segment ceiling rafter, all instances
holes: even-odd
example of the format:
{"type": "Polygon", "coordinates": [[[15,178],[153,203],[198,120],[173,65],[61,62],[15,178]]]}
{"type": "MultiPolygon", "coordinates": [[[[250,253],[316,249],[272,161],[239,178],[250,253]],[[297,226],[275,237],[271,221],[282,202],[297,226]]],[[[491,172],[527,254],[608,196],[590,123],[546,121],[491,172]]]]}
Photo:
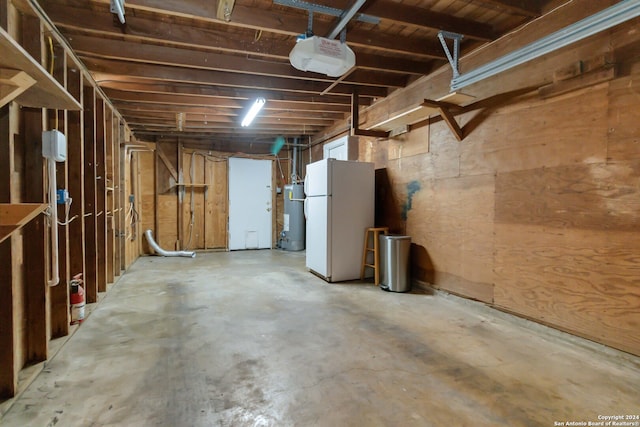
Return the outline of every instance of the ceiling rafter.
{"type": "MultiPolygon", "coordinates": [[[[164,41],[186,46],[215,48],[216,50],[232,52],[249,53],[266,57],[288,58],[289,52],[295,43],[296,32],[286,33],[286,38],[268,33],[275,33],[269,28],[253,28],[239,27],[239,31],[251,30],[243,38],[240,33],[235,37],[229,37],[228,26],[217,21],[205,26],[197,27],[184,23],[158,21],[149,17],[128,16],[125,28],[113,26],[111,13],[101,12],[60,5],[52,10],[50,15],[59,26],[82,31],[84,22],[95,21],[96,25],[89,28],[97,34],[125,35],[138,37],[142,40],[152,40],[164,41]],[[255,36],[255,31],[263,31],[259,38],[255,36]]],[[[426,59],[445,59],[437,39],[432,39],[398,36],[389,36],[381,33],[372,39],[370,31],[349,32],[348,42],[350,46],[420,57],[426,59]]]]}
{"type": "MultiPolygon", "coordinates": [[[[347,42],[356,55],[356,66],[339,78],[295,70],[289,63],[289,54],[298,35],[306,30],[309,16],[306,11],[274,4],[273,0],[234,0],[230,13],[220,13],[219,2],[198,0],[128,0],[125,4],[127,20],[122,26],[109,11],[109,0],[39,0],[41,4],[137,137],[149,140],[178,141],[188,146],[228,150],[262,150],[276,135],[316,137],[341,124],[351,116],[352,93],[359,92],[359,105],[363,108],[416,80],[446,66],[446,55],[436,37],[439,29],[463,34],[462,55],[536,18],[552,0],[446,0],[446,6],[432,0],[379,0],[366,2],[359,12],[380,17],[378,24],[351,20],[347,25],[347,42]],[[250,128],[239,128],[239,119],[257,96],[268,99],[265,107],[250,128]]],[[[316,12],[313,21],[313,32],[323,35],[336,25],[336,17],[316,12]]],[[[311,0],[316,3],[345,10],[353,4],[353,0],[311,0]]],[[[23,0],[15,0],[24,9],[31,7],[23,0]]]]}
{"type": "MultiPolygon", "coordinates": [[[[112,59],[143,63],[174,66],[249,74],[270,77],[281,77],[322,82],[331,84],[335,79],[316,73],[306,73],[295,69],[287,63],[283,62],[256,60],[240,56],[230,55],[157,45],[143,44],[134,44],[124,41],[79,35],[71,37],[71,44],[78,54],[103,59],[112,59]]],[[[379,77],[374,73],[367,73],[366,75],[356,74],[343,83],[352,84],[385,87],[404,87],[407,79],[397,74],[379,77]]]]}
{"type": "MultiPolygon", "coordinates": [[[[218,71],[150,64],[134,63],[122,61],[80,57],[86,63],[98,82],[102,81],[105,75],[113,75],[139,77],[162,81],[193,83],[226,87],[238,87],[247,89],[260,90],[285,91],[312,94],[319,94],[326,88],[327,84],[314,81],[306,82],[278,77],[270,77],[232,73],[226,73],[218,71]]],[[[363,86],[361,92],[363,96],[378,97],[386,95],[386,89],[372,86],[363,86]]],[[[334,87],[331,94],[349,96],[352,91],[350,85],[342,84],[334,87]]]]}
{"type": "Polygon", "coordinates": [[[537,17],[541,15],[541,5],[539,0],[481,0],[481,3],[485,3],[499,10],[507,11],[511,13],[522,14],[520,15],[531,17],[537,17]]]}
{"type": "MultiPolygon", "coordinates": [[[[467,37],[480,40],[493,40],[496,36],[491,26],[480,22],[431,11],[424,8],[409,6],[394,2],[384,2],[378,1],[367,3],[361,8],[361,12],[387,20],[413,26],[437,31],[442,29],[463,34],[467,37]]],[[[292,35],[303,33],[307,28],[307,16],[303,13],[295,13],[291,10],[282,9],[272,10],[265,9],[256,14],[255,7],[236,4],[233,11],[233,18],[224,23],[232,26],[257,30],[267,30],[292,35]]],[[[211,15],[211,6],[208,2],[194,1],[170,2],[155,0],[127,0],[127,7],[144,11],[177,16],[213,20],[216,15],[211,15]]],[[[533,12],[525,3],[533,3],[525,0],[485,0],[513,10],[533,12]]],[[[315,20],[313,29],[315,34],[324,34],[329,33],[333,20],[315,20]]],[[[331,6],[335,6],[335,2],[331,2],[331,6]]],[[[349,32],[349,40],[353,34],[349,32]]],[[[102,0],[105,4],[108,0],[102,0]]]]}

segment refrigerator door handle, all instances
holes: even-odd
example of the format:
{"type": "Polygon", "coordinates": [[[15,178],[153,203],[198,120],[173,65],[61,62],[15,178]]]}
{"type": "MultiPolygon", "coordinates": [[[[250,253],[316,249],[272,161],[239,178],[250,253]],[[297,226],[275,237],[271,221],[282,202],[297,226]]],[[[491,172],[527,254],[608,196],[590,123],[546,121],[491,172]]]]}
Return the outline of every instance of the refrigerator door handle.
{"type": "Polygon", "coordinates": [[[304,194],[308,196],[309,189],[308,188],[309,176],[308,173],[303,182],[303,186],[304,194]]]}
{"type": "Polygon", "coordinates": [[[308,198],[305,198],[303,204],[303,210],[305,219],[308,219],[308,198]]]}

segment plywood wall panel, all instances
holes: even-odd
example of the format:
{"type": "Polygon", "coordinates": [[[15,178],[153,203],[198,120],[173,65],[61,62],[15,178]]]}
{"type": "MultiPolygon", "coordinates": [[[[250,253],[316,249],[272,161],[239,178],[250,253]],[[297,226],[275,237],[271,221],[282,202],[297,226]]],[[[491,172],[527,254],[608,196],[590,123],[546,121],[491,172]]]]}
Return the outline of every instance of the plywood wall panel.
{"type": "Polygon", "coordinates": [[[142,240],[141,233],[141,225],[139,220],[131,210],[130,196],[133,195],[134,205],[135,209],[139,215],[141,207],[140,200],[140,152],[129,152],[125,150],[124,170],[125,204],[125,215],[123,223],[123,227],[125,236],[124,243],[125,259],[125,269],[129,267],[139,256],[141,252],[141,244],[142,240]]]}
{"type": "Polygon", "coordinates": [[[542,101],[535,99],[498,110],[490,116],[465,139],[462,145],[460,173],[464,175],[471,175],[546,167],[585,162],[590,163],[603,162],[606,158],[608,83],[600,85],[564,96],[542,101]]]}
{"type": "Polygon", "coordinates": [[[496,224],[496,269],[495,302],[496,306],[521,314],[620,349],[637,354],[640,347],[640,338],[637,327],[640,322],[640,260],[640,240],[637,232],[567,229],[560,229],[536,225],[496,224]]]}
{"type": "Polygon", "coordinates": [[[228,186],[227,179],[227,163],[226,159],[215,159],[206,162],[207,181],[210,185],[208,191],[207,208],[206,217],[207,215],[206,248],[221,249],[226,248],[227,244],[227,199],[228,201],[227,190],[228,186]]]}
{"type": "Polygon", "coordinates": [[[430,134],[429,141],[429,156],[424,157],[424,162],[422,166],[422,170],[425,176],[436,178],[452,178],[460,175],[460,153],[462,145],[467,142],[461,143],[455,139],[448,127],[442,120],[429,125],[429,130],[430,134]]]}
{"type": "Polygon", "coordinates": [[[177,224],[177,220],[178,200],[176,194],[160,194],[157,198],[156,214],[158,227],[156,241],[164,250],[175,250],[178,239],[177,224]]]}
{"type": "MultiPolygon", "coordinates": [[[[494,175],[485,175],[478,177],[463,177],[448,179],[433,179],[434,176],[445,175],[447,164],[457,173],[457,154],[459,147],[457,142],[447,141],[437,147],[440,156],[433,153],[416,155],[389,161],[384,178],[390,183],[383,196],[397,205],[391,210],[385,206],[381,225],[389,226],[392,232],[410,235],[413,240],[413,260],[414,278],[433,284],[437,287],[484,301],[491,302],[493,297],[492,292],[493,275],[492,271],[493,241],[494,175]],[[444,165],[439,164],[444,157],[444,165]]],[[[378,172],[378,180],[382,181],[382,174],[378,172]]]]}
{"type": "Polygon", "coordinates": [[[429,152],[429,126],[423,126],[412,131],[389,139],[388,146],[388,153],[387,157],[389,160],[420,154],[424,154],[429,152]]]}
{"type": "Polygon", "coordinates": [[[502,223],[516,223],[530,225],[540,225],[550,227],[629,231],[640,230],[640,160],[623,164],[587,164],[513,172],[498,175],[496,187],[496,221],[502,223]]]}
{"type": "MultiPolygon", "coordinates": [[[[155,236],[155,190],[156,190],[154,169],[155,171],[155,156],[153,152],[139,152],[139,163],[140,171],[139,175],[140,185],[140,199],[138,203],[139,222],[138,231],[141,235],[148,229],[153,230],[155,236]]],[[[142,248],[142,252],[146,254],[152,253],[145,237],[141,240],[142,248]]]]}
{"type": "MultiPolygon", "coordinates": [[[[492,268],[493,254],[494,192],[495,185],[493,174],[476,177],[465,177],[453,179],[433,180],[413,185],[420,188],[411,197],[411,209],[407,213],[407,234],[412,236],[414,243],[424,249],[430,261],[432,271],[431,275],[438,279],[435,286],[488,302],[493,301],[493,272],[492,268]]],[[[417,265],[418,269],[424,271],[428,279],[429,265],[417,265]]]]}
{"type": "Polygon", "coordinates": [[[607,155],[608,161],[621,162],[640,159],[640,110],[637,106],[640,101],[640,69],[638,72],[629,77],[621,78],[610,83],[609,91],[610,104],[608,114],[608,150],[607,155]]]}
{"type": "Polygon", "coordinates": [[[182,157],[182,168],[183,182],[186,184],[195,184],[200,186],[196,187],[188,185],[177,190],[183,192],[182,214],[183,222],[183,249],[204,249],[206,227],[204,211],[205,200],[205,192],[208,198],[208,190],[199,185],[204,184],[205,170],[205,159],[203,155],[185,152],[182,157]]]}
{"type": "MultiPolygon", "coordinates": [[[[436,117],[429,119],[429,152],[410,151],[410,144],[376,140],[360,146],[360,159],[376,163],[377,194],[376,225],[390,225],[392,231],[410,235],[414,243],[411,254],[413,277],[433,284],[438,288],[494,304],[500,308],[638,355],[640,351],[638,331],[640,307],[639,289],[640,195],[640,60],[640,33],[634,20],[467,88],[463,91],[484,100],[491,96],[493,106],[454,117],[464,131],[464,139],[459,143],[443,121],[436,117]],[[616,79],[542,100],[536,88],[553,80],[555,71],[603,55],[615,58],[616,79]]],[[[461,69],[472,69],[603,8],[601,3],[578,0],[553,10],[552,17],[543,17],[533,26],[522,27],[489,46],[461,59],[461,69]]],[[[448,93],[451,73],[449,65],[361,111],[361,126],[373,125],[427,99],[435,99],[448,93]]],[[[344,121],[331,128],[336,132],[345,127],[344,121]]]]}

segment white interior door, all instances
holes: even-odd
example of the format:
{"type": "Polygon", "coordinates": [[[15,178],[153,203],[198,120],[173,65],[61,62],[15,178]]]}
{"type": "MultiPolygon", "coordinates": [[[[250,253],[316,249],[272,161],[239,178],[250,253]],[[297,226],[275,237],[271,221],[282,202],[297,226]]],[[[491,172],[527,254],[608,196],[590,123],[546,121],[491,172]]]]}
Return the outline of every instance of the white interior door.
{"type": "Polygon", "coordinates": [[[323,146],[323,159],[334,158],[338,160],[348,160],[349,149],[348,144],[348,136],[346,136],[341,138],[334,141],[328,143],[323,146]]]}
{"type": "Polygon", "coordinates": [[[229,250],[262,249],[272,247],[272,161],[230,157],[229,162],[229,250]]]}

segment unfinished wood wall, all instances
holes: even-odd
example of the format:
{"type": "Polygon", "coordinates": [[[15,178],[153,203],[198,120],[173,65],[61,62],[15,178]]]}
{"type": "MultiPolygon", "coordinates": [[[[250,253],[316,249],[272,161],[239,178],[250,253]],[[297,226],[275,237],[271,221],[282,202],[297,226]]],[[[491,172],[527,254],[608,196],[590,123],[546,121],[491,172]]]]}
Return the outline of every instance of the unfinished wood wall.
{"type": "Polygon", "coordinates": [[[15,395],[30,377],[21,374],[26,366],[40,367],[50,355],[49,340],[67,335],[70,331],[69,284],[71,277],[79,273],[84,274],[87,302],[95,302],[106,289],[138,255],[139,251],[125,255],[120,243],[124,218],[122,191],[126,173],[123,159],[125,124],[97,89],[95,84],[66,45],[26,3],[19,3],[25,10],[18,10],[9,1],[2,1],[0,22],[11,38],[21,45],[61,87],[61,91],[77,101],[83,110],[28,107],[12,102],[0,108],[0,202],[12,209],[18,209],[26,203],[42,204],[47,202],[48,175],[46,162],[42,156],[42,131],[56,129],[65,134],[67,142],[67,161],[56,163],[57,189],[67,189],[73,201],[69,207],[62,205],[56,206],[60,222],[58,243],[60,282],[55,288],[48,286],[52,257],[48,219],[41,213],[0,242],[0,413],[4,407],[1,400],[15,395]]]}
{"type": "MultiPolygon", "coordinates": [[[[225,154],[200,151],[182,148],[175,140],[171,142],[159,142],[155,144],[155,155],[148,158],[147,166],[156,171],[145,185],[145,193],[144,214],[154,218],[147,223],[148,227],[153,230],[158,244],[165,250],[223,250],[227,248],[227,217],[228,213],[227,180],[227,158],[225,154]]],[[[145,246],[144,253],[150,253],[149,247],[145,246]]]]}
{"type": "MultiPolygon", "coordinates": [[[[508,97],[490,107],[455,117],[467,133],[462,143],[456,140],[444,122],[437,118],[403,136],[404,141],[361,138],[360,159],[377,163],[378,222],[413,238],[412,267],[414,278],[440,288],[640,356],[640,140],[640,38],[632,22],[580,44],[570,52],[544,57],[545,67],[535,65],[503,74],[504,85],[483,86],[478,91],[498,90],[515,82],[529,79],[543,85],[553,81],[553,72],[601,54],[613,55],[617,66],[617,78],[599,83],[581,75],[572,90],[553,96],[536,90],[518,98],[508,97]],[[543,75],[531,76],[532,70],[540,69],[543,75]]],[[[424,98],[430,98],[429,89],[449,83],[447,77],[419,85],[424,98]]],[[[370,119],[391,114],[395,100],[385,105],[385,111],[369,110],[370,119]]],[[[549,88],[565,89],[563,82],[549,88]]]]}
{"type": "Polygon", "coordinates": [[[186,249],[223,249],[227,247],[227,224],[228,206],[227,159],[197,152],[193,151],[182,154],[182,172],[184,185],[178,187],[178,196],[182,201],[182,211],[184,244],[186,249]]]}
{"type": "MultiPolygon", "coordinates": [[[[165,250],[226,250],[228,245],[228,158],[232,154],[184,148],[177,140],[165,140],[152,143],[155,152],[142,155],[140,171],[144,171],[141,181],[143,230],[151,229],[157,243],[165,250]]],[[[278,234],[282,229],[283,203],[282,196],[274,191],[273,198],[274,213],[272,227],[273,243],[275,248],[278,234]]],[[[273,170],[273,188],[281,187],[289,172],[288,159],[284,159],[279,167],[274,160],[273,170]]],[[[143,242],[142,253],[152,253],[147,244],[143,242]]]]}

